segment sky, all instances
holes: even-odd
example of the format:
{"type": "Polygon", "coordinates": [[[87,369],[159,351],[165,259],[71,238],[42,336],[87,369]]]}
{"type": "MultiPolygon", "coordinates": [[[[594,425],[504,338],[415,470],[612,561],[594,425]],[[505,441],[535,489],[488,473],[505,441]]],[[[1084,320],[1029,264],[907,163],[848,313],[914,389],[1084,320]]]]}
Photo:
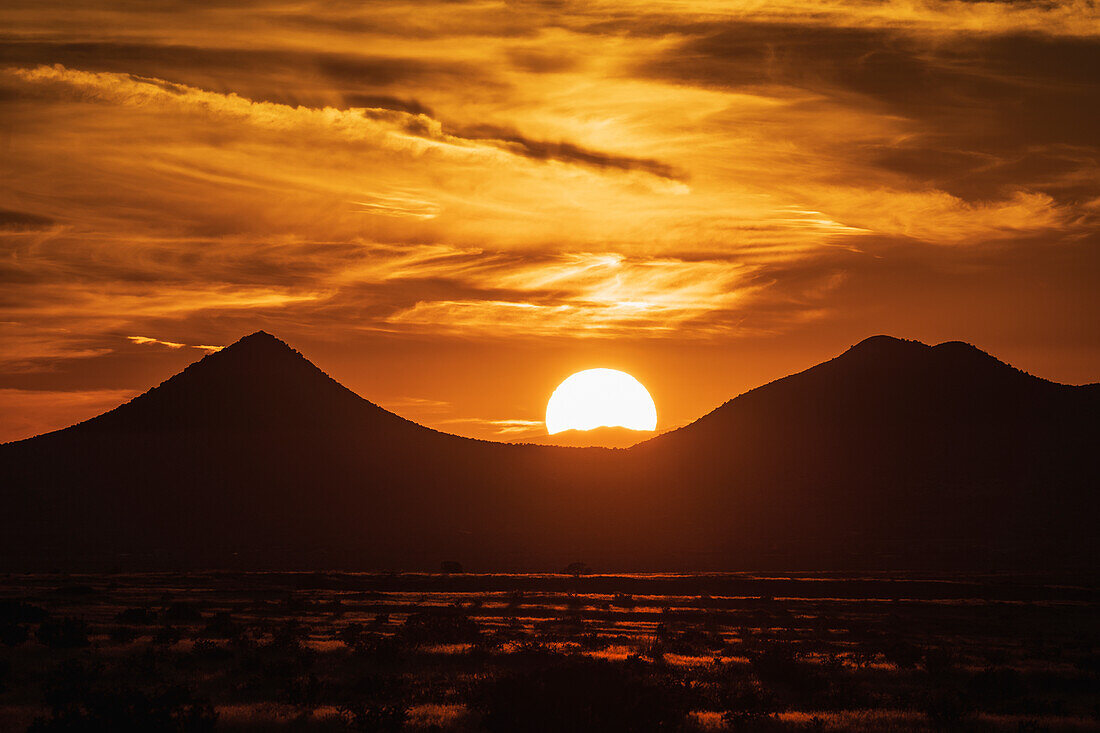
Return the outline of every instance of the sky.
{"type": "Polygon", "coordinates": [[[552,389],[575,370],[604,367],[628,371],[652,392],[662,431],[688,423],[743,391],[833,357],[867,336],[882,333],[929,342],[965,340],[1032,374],[1072,384],[1100,381],[1100,15],[1094,2],[758,1],[332,2],[129,0],[106,2],[7,0],[0,8],[0,441],[23,438],[93,416],[148,389],[213,350],[261,328],[280,337],[359,395],[437,430],[493,440],[537,440],[552,389]]]}

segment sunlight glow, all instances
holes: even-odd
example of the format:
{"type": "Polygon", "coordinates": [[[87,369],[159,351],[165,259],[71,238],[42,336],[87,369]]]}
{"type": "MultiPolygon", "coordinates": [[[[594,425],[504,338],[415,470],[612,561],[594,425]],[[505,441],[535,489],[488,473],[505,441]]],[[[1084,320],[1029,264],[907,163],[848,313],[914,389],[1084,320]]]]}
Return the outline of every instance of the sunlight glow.
{"type": "Polygon", "coordinates": [[[654,401],[644,386],[631,375],[615,369],[597,368],[575,373],[562,382],[553,392],[547,406],[545,423],[549,435],[568,430],[589,430],[600,427],[621,427],[634,430],[651,431],[656,429],[657,415],[654,401]]]}

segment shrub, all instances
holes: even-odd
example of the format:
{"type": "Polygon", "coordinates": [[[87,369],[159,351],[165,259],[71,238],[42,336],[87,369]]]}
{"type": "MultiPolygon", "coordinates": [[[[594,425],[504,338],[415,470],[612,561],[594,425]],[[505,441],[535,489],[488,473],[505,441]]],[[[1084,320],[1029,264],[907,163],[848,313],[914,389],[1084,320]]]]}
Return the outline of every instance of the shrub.
{"type": "Polygon", "coordinates": [[[40,607],[22,601],[3,598],[0,602],[0,624],[40,623],[49,616],[48,612],[40,607]]]}
{"type": "Polygon", "coordinates": [[[88,626],[83,620],[70,617],[66,617],[58,620],[46,620],[39,627],[36,633],[36,637],[39,642],[50,648],[57,649],[68,649],[85,647],[90,644],[88,636],[88,626]]]}
{"type": "Polygon", "coordinates": [[[368,705],[360,703],[339,706],[338,711],[346,726],[351,730],[375,733],[389,733],[401,730],[408,716],[408,708],[402,704],[388,704],[368,705]]]}
{"type": "Polygon", "coordinates": [[[962,692],[952,687],[944,686],[937,686],[928,690],[921,701],[921,710],[926,716],[932,728],[936,730],[953,730],[962,727],[972,710],[969,700],[962,692]]]}
{"type": "Polygon", "coordinates": [[[393,665],[401,661],[405,655],[406,647],[401,638],[370,633],[363,633],[354,641],[353,652],[357,658],[368,660],[374,664],[393,665]]]}
{"type": "Polygon", "coordinates": [[[160,731],[180,733],[199,733],[213,730],[218,716],[209,701],[195,697],[187,688],[171,687],[149,692],[131,688],[108,690],[97,687],[75,688],[71,697],[52,706],[50,717],[36,719],[29,729],[32,733],[51,733],[55,731],[82,731],[107,733],[115,731],[160,731]]]}
{"type": "Polygon", "coordinates": [[[985,707],[1005,711],[1006,707],[1019,706],[1029,694],[1023,677],[1017,670],[1009,668],[988,668],[976,674],[971,678],[967,686],[968,695],[985,707]]]}
{"type": "Polygon", "coordinates": [[[116,626],[110,630],[109,637],[112,642],[123,644],[128,644],[132,642],[137,638],[138,634],[131,626],[116,626]]]}
{"type": "Polygon", "coordinates": [[[476,641],[480,635],[480,626],[457,608],[448,608],[417,612],[409,615],[401,630],[402,637],[408,642],[415,645],[432,644],[463,643],[476,641]]]}
{"type": "Polygon", "coordinates": [[[127,608],[117,614],[115,620],[121,624],[145,626],[156,624],[157,619],[157,615],[155,611],[145,608],[127,608]]]}
{"type": "Polygon", "coordinates": [[[926,651],[922,658],[920,666],[931,678],[938,679],[948,676],[955,670],[958,661],[957,656],[953,650],[946,648],[934,648],[926,651]]]}
{"type": "Polygon", "coordinates": [[[720,692],[718,702],[723,711],[723,722],[734,731],[756,731],[777,725],[777,714],[781,707],[774,695],[755,680],[743,679],[736,682],[720,692]]]}
{"type": "Polygon", "coordinates": [[[482,723],[488,731],[509,731],[555,732],[568,730],[613,732],[620,731],[670,731],[680,727],[690,707],[689,697],[678,683],[666,681],[663,685],[648,677],[643,665],[631,668],[601,660],[571,659],[559,664],[491,679],[474,692],[470,707],[482,714],[482,723]]]}
{"type": "Polygon", "coordinates": [[[206,626],[203,631],[203,636],[210,638],[230,639],[238,636],[242,630],[241,626],[234,620],[232,614],[227,611],[220,611],[215,613],[206,626]]]}
{"type": "Polygon", "coordinates": [[[777,644],[769,644],[760,651],[749,655],[753,671],[763,683],[786,699],[793,706],[832,709],[850,707],[857,703],[857,692],[853,678],[836,659],[831,659],[822,664],[807,661],[784,646],[777,644]]]}
{"type": "Polygon", "coordinates": [[[152,640],[155,645],[162,646],[172,646],[180,641],[182,637],[180,630],[173,626],[167,625],[157,631],[152,640]]]}
{"type": "Polygon", "coordinates": [[[202,616],[199,610],[193,603],[185,602],[175,602],[168,607],[164,613],[164,620],[166,623],[189,624],[198,623],[202,621],[202,616]]]}
{"type": "Polygon", "coordinates": [[[356,644],[365,633],[365,629],[362,624],[353,622],[346,625],[338,632],[337,636],[348,648],[354,648],[356,644]]]}
{"type": "Polygon", "coordinates": [[[276,697],[279,701],[294,707],[304,714],[310,714],[320,705],[324,687],[317,675],[312,674],[292,677],[286,680],[278,692],[276,697]]]}
{"type": "Polygon", "coordinates": [[[13,623],[0,625],[0,642],[6,646],[13,647],[23,643],[27,640],[29,633],[26,627],[22,625],[13,623]]]}
{"type": "Polygon", "coordinates": [[[568,564],[563,570],[563,574],[571,575],[575,577],[583,575],[588,575],[592,573],[591,567],[586,563],[578,561],[568,564]]]}

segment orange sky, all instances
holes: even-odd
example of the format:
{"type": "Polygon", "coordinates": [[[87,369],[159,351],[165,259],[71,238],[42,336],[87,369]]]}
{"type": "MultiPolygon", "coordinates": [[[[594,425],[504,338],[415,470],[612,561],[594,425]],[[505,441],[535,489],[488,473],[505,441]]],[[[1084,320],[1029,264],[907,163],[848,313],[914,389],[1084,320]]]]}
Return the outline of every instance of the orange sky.
{"type": "Polygon", "coordinates": [[[9,0],[0,11],[0,440],[16,439],[96,414],[166,378],[211,348],[262,328],[283,338],[362,396],[426,425],[465,435],[510,441],[538,437],[548,394],[571,371],[600,366],[627,370],[651,389],[663,430],[688,422],[745,389],[816,363],[877,332],[923,341],[967,340],[1032,373],[1071,384],[1099,380],[1100,158],[1100,16],[1093,2],[512,2],[57,2],[9,0]]]}

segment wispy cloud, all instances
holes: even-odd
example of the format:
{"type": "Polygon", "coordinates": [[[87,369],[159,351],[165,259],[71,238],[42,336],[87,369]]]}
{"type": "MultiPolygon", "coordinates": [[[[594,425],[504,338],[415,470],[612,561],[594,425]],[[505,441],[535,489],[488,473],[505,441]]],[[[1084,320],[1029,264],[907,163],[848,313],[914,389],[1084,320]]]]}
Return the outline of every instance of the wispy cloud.
{"type": "Polygon", "coordinates": [[[192,345],[181,343],[162,340],[150,337],[140,336],[127,336],[128,340],[136,344],[143,345],[154,345],[161,346],[171,349],[192,348],[211,353],[221,350],[224,346],[202,345],[192,345]]]}
{"type": "Polygon", "coordinates": [[[483,127],[465,135],[448,132],[441,121],[426,114],[386,108],[314,108],[253,100],[234,93],[223,94],[165,80],[118,73],[84,71],[56,64],[25,68],[8,68],[8,73],[26,82],[61,84],[84,96],[126,107],[152,107],[187,113],[211,115],[248,123],[258,128],[284,133],[330,136],[419,156],[430,151],[458,157],[481,156],[503,160],[514,157],[537,161],[553,161],[595,169],[637,170],[662,178],[680,178],[672,168],[659,162],[585,149],[577,144],[532,140],[515,132],[483,127]]]}
{"type": "Polygon", "coordinates": [[[509,438],[542,436],[546,434],[544,422],[540,420],[516,419],[458,418],[436,421],[438,425],[454,430],[460,433],[471,433],[476,434],[488,431],[497,436],[509,438]]]}

